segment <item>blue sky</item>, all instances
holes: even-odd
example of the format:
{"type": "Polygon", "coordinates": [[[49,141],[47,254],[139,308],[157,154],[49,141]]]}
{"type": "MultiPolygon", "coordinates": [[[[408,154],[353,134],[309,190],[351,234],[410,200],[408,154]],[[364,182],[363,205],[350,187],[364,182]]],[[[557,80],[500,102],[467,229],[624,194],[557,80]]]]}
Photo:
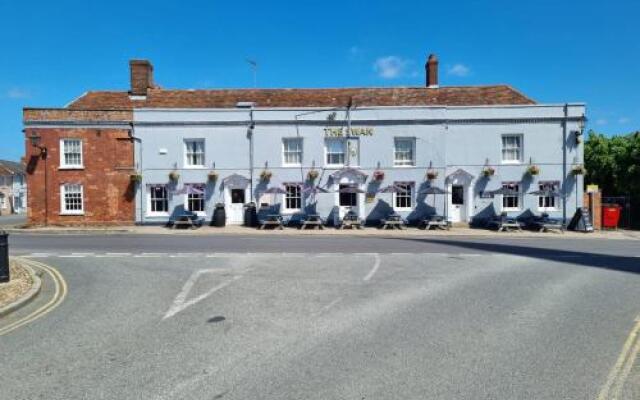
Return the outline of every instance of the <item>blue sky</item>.
{"type": "Polygon", "coordinates": [[[637,24],[640,7],[639,1],[471,1],[442,2],[422,1],[187,1],[66,1],[44,2],[0,0],[0,158],[17,159],[24,153],[20,110],[25,106],[60,107],[88,90],[127,90],[129,58],[148,58],[154,63],[156,82],[167,88],[253,87],[253,78],[246,58],[258,60],[258,87],[417,86],[424,84],[424,61],[430,51],[440,56],[440,85],[510,84],[540,102],[587,102],[589,127],[611,135],[640,129],[640,47],[637,24]]]}

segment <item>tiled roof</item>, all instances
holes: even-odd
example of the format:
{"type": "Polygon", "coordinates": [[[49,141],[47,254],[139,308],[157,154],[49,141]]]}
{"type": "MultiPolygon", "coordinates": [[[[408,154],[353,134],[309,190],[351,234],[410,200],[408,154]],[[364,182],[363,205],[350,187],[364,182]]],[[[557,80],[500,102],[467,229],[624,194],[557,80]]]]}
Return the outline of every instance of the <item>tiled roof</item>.
{"type": "Polygon", "coordinates": [[[254,102],[257,107],[345,107],[352,98],[354,106],[459,106],[536,104],[533,100],[507,85],[446,87],[435,88],[417,87],[379,88],[300,89],[228,89],[206,90],[178,90],[150,89],[145,100],[131,100],[127,91],[103,91],[89,92],[67,106],[71,110],[129,110],[135,108],[233,108],[240,102],[254,102]]]}
{"type": "Polygon", "coordinates": [[[24,174],[25,171],[23,165],[19,163],[11,161],[5,160],[0,160],[0,175],[13,174],[24,174]]]}

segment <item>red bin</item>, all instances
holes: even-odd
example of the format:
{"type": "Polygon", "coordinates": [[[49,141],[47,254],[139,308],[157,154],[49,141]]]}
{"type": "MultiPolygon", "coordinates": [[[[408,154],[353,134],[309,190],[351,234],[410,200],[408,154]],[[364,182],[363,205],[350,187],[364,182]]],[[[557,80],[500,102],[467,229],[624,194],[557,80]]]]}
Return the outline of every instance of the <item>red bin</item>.
{"type": "Polygon", "coordinates": [[[602,206],[603,218],[603,228],[617,228],[620,218],[621,210],[621,206],[614,204],[605,204],[602,206]]]}

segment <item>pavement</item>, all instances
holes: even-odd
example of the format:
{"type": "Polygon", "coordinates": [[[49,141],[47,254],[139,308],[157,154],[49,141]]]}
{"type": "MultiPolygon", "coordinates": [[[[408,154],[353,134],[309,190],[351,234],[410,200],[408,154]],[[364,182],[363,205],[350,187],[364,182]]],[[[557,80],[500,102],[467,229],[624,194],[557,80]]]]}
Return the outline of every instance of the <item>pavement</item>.
{"type": "Polygon", "coordinates": [[[26,222],[26,214],[13,214],[11,215],[6,215],[0,216],[0,229],[8,228],[12,228],[24,225],[26,222]]]}
{"type": "Polygon", "coordinates": [[[271,399],[275,398],[334,399],[608,399],[623,377],[631,384],[621,386],[622,396],[630,396],[638,367],[616,369],[623,354],[626,367],[631,356],[624,351],[630,341],[640,310],[640,251],[637,240],[541,237],[449,237],[240,235],[177,236],[122,233],[66,235],[20,234],[9,236],[12,255],[39,261],[60,271],[69,288],[66,298],[52,312],[0,337],[2,389],[0,399],[271,399]]]}

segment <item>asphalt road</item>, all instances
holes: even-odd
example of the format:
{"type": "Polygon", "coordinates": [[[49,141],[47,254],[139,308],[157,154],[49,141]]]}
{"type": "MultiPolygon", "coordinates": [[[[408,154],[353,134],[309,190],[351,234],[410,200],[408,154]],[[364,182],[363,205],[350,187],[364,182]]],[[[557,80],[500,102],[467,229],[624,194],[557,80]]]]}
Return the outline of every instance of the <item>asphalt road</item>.
{"type": "Polygon", "coordinates": [[[47,236],[12,235],[12,254],[31,255],[61,271],[69,286],[68,298],[52,313],[0,338],[1,399],[404,399],[596,399],[640,311],[640,252],[638,241],[604,240],[458,238],[454,239],[325,237],[289,238],[221,237],[47,236]]]}

